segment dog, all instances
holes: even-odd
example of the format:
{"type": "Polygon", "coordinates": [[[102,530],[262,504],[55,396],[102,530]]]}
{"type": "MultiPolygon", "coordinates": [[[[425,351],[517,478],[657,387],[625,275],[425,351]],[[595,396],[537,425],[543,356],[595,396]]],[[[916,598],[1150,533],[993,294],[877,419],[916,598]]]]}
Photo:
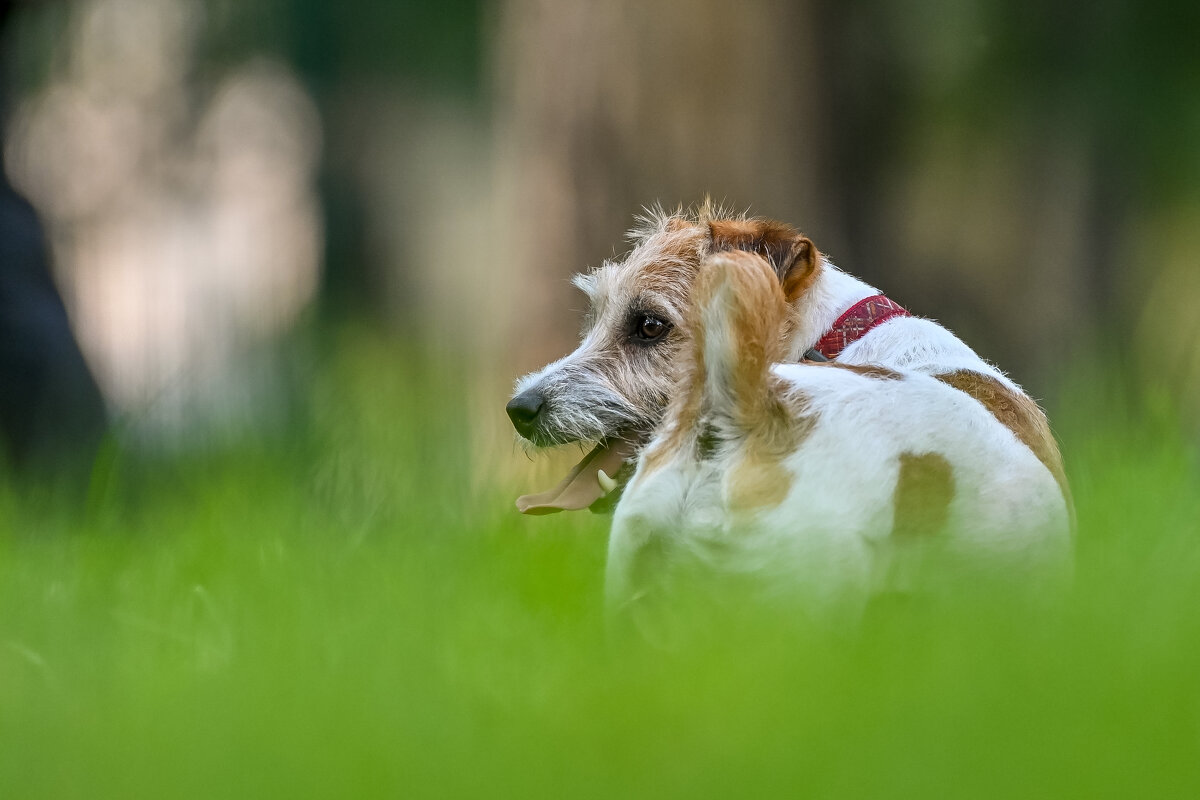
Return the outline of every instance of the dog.
{"type": "Polygon", "coordinates": [[[883,368],[933,378],[979,406],[1035,456],[1060,489],[1057,496],[1043,501],[1072,517],[1070,494],[1059,451],[1043,412],[1017,385],[937,322],[913,316],[864,282],[843,271],[821,255],[811,241],[788,224],[727,213],[707,201],[692,212],[649,210],[630,234],[632,248],[625,257],[575,277],[575,283],[590,299],[581,345],[571,354],[519,380],[506,410],[521,439],[535,448],[585,441],[598,443],[555,489],[518,499],[518,509],[530,515],[582,508],[609,509],[632,474],[638,453],[658,426],[676,389],[681,360],[691,341],[688,319],[692,290],[704,262],[715,254],[743,251],[761,258],[776,276],[788,303],[780,331],[780,362],[829,361],[848,366],[883,368]]]}
{"type": "Polygon", "coordinates": [[[798,259],[781,277],[756,253],[716,253],[702,261],[684,319],[690,339],[678,357],[678,379],[665,415],[643,453],[616,509],[609,546],[606,586],[609,608],[625,614],[642,610],[676,574],[691,570],[751,576],[774,595],[782,585],[815,620],[840,623],[857,621],[871,598],[883,592],[926,591],[933,580],[1018,576],[1025,585],[1059,580],[1070,562],[1069,513],[1057,478],[1029,447],[981,403],[949,383],[920,371],[836,363],[782,363],[791,305],[804,289],[807,264],[798,259]]]}

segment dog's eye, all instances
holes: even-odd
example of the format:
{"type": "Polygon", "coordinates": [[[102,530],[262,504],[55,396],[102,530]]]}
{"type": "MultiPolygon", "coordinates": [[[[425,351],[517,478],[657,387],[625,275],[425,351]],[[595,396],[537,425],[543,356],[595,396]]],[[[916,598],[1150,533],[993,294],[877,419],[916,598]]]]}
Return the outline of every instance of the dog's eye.
{"type": "Polygon", "coordinates": [[[638,322],[635,331],[637,338],[644,341],[652,341],[661,337],[667,330],[669,326],[667,322],[658,318],[648,315],[642,315],[638,322]]]}

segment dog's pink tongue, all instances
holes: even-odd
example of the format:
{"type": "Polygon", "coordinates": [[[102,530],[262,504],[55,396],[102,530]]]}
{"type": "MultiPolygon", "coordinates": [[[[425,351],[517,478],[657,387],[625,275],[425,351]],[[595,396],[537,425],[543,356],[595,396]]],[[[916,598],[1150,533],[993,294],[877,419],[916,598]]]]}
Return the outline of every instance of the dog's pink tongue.
{"type": "Polygon", "coordinates": [[[555,488],[545,492],[519,497],[515,504],[522,514],[541,515],[586,508],[605,495],[596,474],[603,469],[608,476],[614,476],[628,458],[634,454],[635,446],[624,438],[604,441],[586,455],[555,488]]]}

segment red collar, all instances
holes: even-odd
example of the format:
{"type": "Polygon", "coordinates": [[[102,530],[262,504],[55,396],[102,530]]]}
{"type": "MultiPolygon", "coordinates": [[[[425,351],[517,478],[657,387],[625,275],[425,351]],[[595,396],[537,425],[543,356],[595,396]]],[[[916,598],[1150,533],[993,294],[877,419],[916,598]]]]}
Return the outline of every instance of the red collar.
{"type": "Polygon", "coordinates": [[[825,357],[823,361],[836,359],[846,347],[861,338],[872,329],[895,317],[910,316],[909,312],[885,296],[881,294],[865,298],[854,305],[839,317],[829,329],[805,356],[810,357],[814,351],[825,357]]]}

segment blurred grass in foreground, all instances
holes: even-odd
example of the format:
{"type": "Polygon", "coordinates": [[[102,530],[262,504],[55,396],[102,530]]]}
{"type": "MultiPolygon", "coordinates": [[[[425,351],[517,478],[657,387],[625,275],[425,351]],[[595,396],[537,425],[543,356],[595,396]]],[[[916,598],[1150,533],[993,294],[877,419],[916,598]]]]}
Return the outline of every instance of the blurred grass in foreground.
{"type": "Polygon", "coordinates": [[[1167,410],[1134,413],[1103,378],[1077,379],[1052,417],[1063,438],[1081,520],[1074,594],[1058,609],[1029,610],[978,599],[955,606],[888,610],[854,638],[832,638],[766,612],[713,621],[713,636],[674,652],[605,643],[600,599],[607,519],[580,514],[530,520],[515,515],[510,485],[474,486],[462,388],[452,376],[365,338],[338,348],[316,368],[314,389],[287,437],[247,442],[236,450],[158,463],[118,459],[81,512],[7,489],[0,493],[0,785],[2,797],[315,796],[754,796],[772,792],[827,797],[1195,797],[1200,790],[1200,483],[1194,449],[1181,443],[1167,410]]]}

